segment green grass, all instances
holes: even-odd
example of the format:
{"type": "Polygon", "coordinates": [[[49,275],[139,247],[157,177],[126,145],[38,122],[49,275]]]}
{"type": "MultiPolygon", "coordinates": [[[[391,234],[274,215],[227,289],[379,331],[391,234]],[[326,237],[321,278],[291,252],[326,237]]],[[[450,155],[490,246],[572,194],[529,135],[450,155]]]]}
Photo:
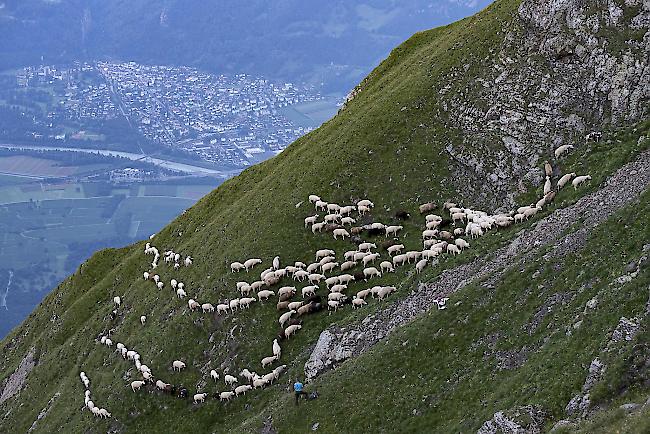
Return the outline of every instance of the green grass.
{"type": "MultiPolygon", "coordinates": [[[[286,389],[292,378],[302,375],[302,365],[322,330],[331,324],[345,325],[379,309],[378,302],[357,313],[347,308],[331,315],[321,314],[305,317],[303,330],[283,346],[283,362],[290,365],[280,384],[224,404],[212,399],[200,406],[156,393],[132,394],[127,384],[137,376],[130,365],[95,340],[112,329],[113,339],[139,351],[158,378],[210,393],[226,390],[222,382],[214,384],[206,377],[210,369],[238,371],[246,367],[262,372],[258,360],[270,354],[279,316],[272,302],[235,315],[217,317],[193,313],[166,288],[160,291],[141,279],[152,258],[143,254],[144,241],[123,249],[99,251],[45,299],[39,308],[1,343],[0,378],[11,374],[32,345],[38,350],[39,360],[19,398],[0,405],[0,415],[10,411],[11,417],[0,420],[0,431],[25,432],[55,393],[59,393],[47,416],[38,423],[35,432],[127,431],[131,432],[222,431],[258,430],[268,414],[280,432],[305,431],[317,420],[324,431],[411,431],[464,432],[475,430],[496,411],[521,403],[542,404],[555,418],[584,380],[586,366],[601,349],[604,335],[621,315],[629,315],[644,303],[646,275],[620,288],[621,302],[594,282],[579,291],[571,289],[596,276],[606,283],[623,265],[610,257],[624,251],[638,252],[639,239],[631,236],[644,228],[629,216],[643,215],[627,210],[616,218],[626,217],[629,231],[620,224],[604,224],[588,246],[557,273],[539,260],[522,270],[511,270],[493,290],[474,285],[453,298],[463,304],[424,316],[366,354],[319,379],[315,386],[323,395],[297,412],[286,389]],[[91,379],[94,402],[112,411],[114,419],[99,422],[80,410],[84,393],[77,374],[84,369],[91,379]],[[574,297],[558,306],[531,335],[520,329],[550,296],[567,291],[574,297]],[[602,294],[604,306],[569,337],[563,328],[592,295],[602,294]],[[515,369],[496,371],[496,351],[512,351],[525,345],[531,349],[527,362],[515,369]],[[125,300],[118,319],[110,322],[111,300],[117,294],[125,300]],[[168,367],[177,357],[188,361],[188,370],[173,374],[168,367]],[[492,348],[479,340],[503,331],[492,348]],[[142,313],[149,318],[144,328],[137,321],[142,313]],[[367,373],[362,381],[353,381],[361,371],[367,373]],[[532,279],[537,266],[543,273],[532,279]],[[483,351],[493,351],[484,361],[483,351]]],[[[394,212],[401,208],[413,214],[399,237],[409,249],[419,247],[422,222],[416,207],[424,201],[467,200],[474,192],[453,190],[444,144],[457,141],[459,132],[448,129],[437,94],[452,69],[471,63],[466,76],[454,83],[458,92],[503,42],[502,27],[509,25],[520,1],[500,0],[476,16],[448,26],[416,34],[393,51],[360,85],[362,90],[348,106],[319,129],[296,141],[278,156],[227,181],[158,233],[152,242],[162,251],[170,249],[195,257],[195,265],[175,271],[163,264],[156,270],[165,283],[176,277],[184,282],[189,295],[201,302],[216,302],[234,297],[236,280],[255,281],[262,266],[249,273],[230,274],[228,263],[250,257],[262,257],[265,267],[276,254],[285,264],[297,260],[311,262],[315,250],[329,246],[341,254],[355,246],[349,241],[333,241],[330,234],[313,235],[302,227],[304,217],[314,212],[306,200],[311,193],[341,204],[368,197],[377,205],[372,215],[359,222],[398,223],[394,212]]],[[[635,131],[612,131],[610,137],[621,139],[616,152],[604,144],[593,145],[587,153],[581,146],[560,163],[565,170],[589,171],[595,180],[575,193],[570,187],[562,191],[554,204],[538,218],[598,188],[606,176],[647,148],[648,142],[636,143],[647,123],[635,131]]],[[[380,281],[401,287],[388,304],[404,296],[419,281],[431,280],[442,270],[470,260],[508,242],[536,220],[473,241],[470,251],[454,259],[445,259],[417,278],[408,266],[380,281]]],[[[132,220],[155,220],[163,212],[152,205],[132,220]]],[[[485,198],[483,204],[489,212],[496,198],[485,198]]],[[[367,285],[356,282],[347,291],[353,293],[367,285]]],[[[119,208],[132,206],[129,198],[119,208]]],[[[640,206],[647,210],[646,195],[640,206]]]]}

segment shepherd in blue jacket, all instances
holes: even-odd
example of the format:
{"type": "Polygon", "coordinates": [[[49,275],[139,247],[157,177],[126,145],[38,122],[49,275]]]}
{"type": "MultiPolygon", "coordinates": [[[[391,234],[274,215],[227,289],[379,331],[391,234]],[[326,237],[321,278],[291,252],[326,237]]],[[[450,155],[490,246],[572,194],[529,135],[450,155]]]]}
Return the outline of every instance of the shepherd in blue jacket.
{"type": "Polygon", "coordinates": [[[301,383],[297,378],[296,381],[293,386],[295,394],[295,399],[296,405],[298,405],[298,401],[301,395],[307,395],[307,392],[303,391],[303,383],[301,383]]]}

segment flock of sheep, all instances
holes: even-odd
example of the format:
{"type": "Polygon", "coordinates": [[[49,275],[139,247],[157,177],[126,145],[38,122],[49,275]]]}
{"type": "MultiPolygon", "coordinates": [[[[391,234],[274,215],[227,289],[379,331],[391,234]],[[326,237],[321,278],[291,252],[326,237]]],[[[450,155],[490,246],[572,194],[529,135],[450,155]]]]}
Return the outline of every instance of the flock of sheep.
{"type": "MultiPolygon", "coordinates": [[[[322,221],[319,213],[304,218],[304,227],[315,235],[322,232],[331,233],[334,239],[349,239],[357,247],[338,256],[334,250],[327,248],[318,249],[310,263],[296,261],[282,267],[277,255],[255,280],[241,279],[232,290],[238,295],[215,304],[206,301],[201,303],[192,298],[187,301],[188,310],[212,315],[233,314],[249,308],[255,303],[262,304],[273,298],[279,313],[278,321],[281,331],[271,345],[271,354],[259,361],[263,370],[279,362],[282,352],[280,341],[288,339],[302,329],[303,323],[299,318],[327,309],[331,314],[349,304],[353,309],[366,306],[370,297],[381,301],[397,290],[395,286],[374,284],[387,273],[394,273],[398,268],[412,263],[416,273],[420,273],[440,255],[459,255],[471,245],[463,236],[476,239],[491,231],[523,221],[534,215],[553,200],[557,192],[573,178],[572,184],[575,188],[592,178],[571,173],[563,175],[558,181],[555,190],[552,184],[552,169],[548,161],[545,165],[546,179],[542,196],[537,202],[508,213],[492,214],[459,206],[451,202],[445,202],[442,207],[444,217],[433,213],[437,206],[433,202],[419,205],[419,213],[424,216],[421,235],[422,249],[406,251],[398,238],[404,227],[400,224],[373,222],[355,227],[357,220],[368,219],[375,205],[367,198],[344,206],[324,201],[317,195],[309,195],[308,200],[316,210],[325,212],[322,221]],[[367,286],[353,294],[348,294],[348,286],[354,282],[363,282],[367,286]],[[379,249],[376,243],[363,241],[361,234],[383,238],[379,249]],[[293,284],[281,286],[282,279],[292,279],[293,284]]],[[[223,401],[272,384],[279,378],[287,365],[279,365],[262,376],[247,368],[238,373],[241,379],[224,371],[223,380],[229,389],[212,395],[223,401]]],[[[124,360],[132,361],[141,378],[129,383],[134,394],[148,383],[153,383],[158,390],[185,397],[189,396],[186,389],[177,390],[174,385],[155,377],[149,367],[143,363],[139,353],[117,341],[115,347],[124,360]]],[[[143,252],[154,256],[151,267],[143,273],[144,280],[153,283],[156,289],[161,290],[166,286],[159,274],[154,274],[161,256],[158,248],[147,242],[143,252]]],[[[96,407],[90,398],[89,381],[85,373],[81,371],[80,376],[85,387],[84,398],[85,405],[95,416],[106,418],[112,416],[106,409],[96,407]]],[[[177,270],[183,265],[188,268],[194,262],[191,256],[183,257],[172,250],[163,252],[165,264],[177,270]]],[[[250,258],[242,262],[236,261],[230,264],[230,273],[249,273],[264,262],[259,258],[250,258]]],[[[174,278],[169,281],[169,286],[178,299],[182,300],[189,295],[183,282],[174,278]]],[[[187,369],[186,361],[174,360],[171,365],[173,373],[187,369]]],[[[197,391],[193,396],[194,404],[203,403],[208,396],[207,392],[197,391]]],[[[100,336],[100,343],[112,349],[113,342],[110,336],[100,336]]],[[[406,211],[396,211],[395,219],[406,220],[411,217],[406,211]]],[[[114,296],[114,316],[122,304],[121,296],[114,296]]],[[[569,144],[555,150],[556,159],[571,148],[569,144]]],[[[435,300],[438,309],[445,309],[448,298],[435,300]]],[[[214,368],[209,374],[215,383],[222,377],[214,368]]],[[[146,315],[140,315],[140,323],[144,327],[147,319],[146,315]]]]}

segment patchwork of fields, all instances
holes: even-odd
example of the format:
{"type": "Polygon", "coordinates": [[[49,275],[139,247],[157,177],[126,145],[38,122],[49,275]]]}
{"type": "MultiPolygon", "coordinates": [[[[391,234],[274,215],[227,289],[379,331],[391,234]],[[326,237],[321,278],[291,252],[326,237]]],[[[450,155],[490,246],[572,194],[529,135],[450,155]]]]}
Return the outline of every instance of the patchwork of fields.
{"type": "Polygon", "coordinates": [[[46,184],[34,178],[35,173],[44,174],[52,167],[36,161],[30,169],[24,165],[28,162],[24,159],[20,164],[28,176],[0,175],[0,254],[3,259],[0,263],[0,338],[23,320],[53,287],[95,251],[102,248],[122,246],[147,237],[164,226],[217,185],[138,184],[128,186],[115,186],[108,183],[78,183],[46,184]]]}

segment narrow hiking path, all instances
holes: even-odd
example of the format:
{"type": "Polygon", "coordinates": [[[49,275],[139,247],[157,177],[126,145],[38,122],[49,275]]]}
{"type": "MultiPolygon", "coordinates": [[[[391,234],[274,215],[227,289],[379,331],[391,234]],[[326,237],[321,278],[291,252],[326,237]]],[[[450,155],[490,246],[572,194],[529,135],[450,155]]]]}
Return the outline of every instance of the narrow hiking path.
{"type": "Polygon", "coordinates": [[[518,265],[538,254],[540,250],[552,246],[550,251],[544,256],[548,259],[565,255],[580,248],[586,241],[591,230],[621,209],[635,201],[650,185],[650,151],[644,151],[633,161],[625,165],[606,180],[602,188],[579,199],[575,204],[557,210],[526,229],[507,245],[497,250],[492,254],[444,271],[432,281],[421,285],[404,299],[381,311],[368,316],[359,322],[345,327],[331,326],[322,333],[305,366],[306,377],[310,379],[346,360],[359,356],[384,338],[395,329],[408,323],[418,315],[428,311],[435,305],[433,300],[445,297],[474,282],[487,278],[492,282],[498,281],[508,268],[518,265]],[[581,225],[579,229],[568,233],[578,221],[581,225]]]}

